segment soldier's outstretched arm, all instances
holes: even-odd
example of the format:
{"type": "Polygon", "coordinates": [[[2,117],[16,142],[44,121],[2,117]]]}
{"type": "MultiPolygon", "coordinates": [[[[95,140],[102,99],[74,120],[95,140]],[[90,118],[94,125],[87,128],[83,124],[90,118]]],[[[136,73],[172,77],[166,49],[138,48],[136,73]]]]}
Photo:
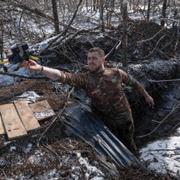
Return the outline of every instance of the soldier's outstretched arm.
{"type": "Polygon", "coordinates": [[[58,80],[63,83],[66,84],[67,84],[81,88],[84,88],[86,84],[86,79],[85,75],[81,74],[79,74],[69,73],[52,68],[47,67],[43,66],[32,60],[28,60],[30,61],[24,61],[22,64],[22,66],[31,70],[32,70],[43,73],[44,74],[49,78],[53,80],[58,80]]]}
{"type": "Polygon", "coordinates": [[[136,79],[129,75],[124,71],[122,70],[118,70],[119,73],[121,77],[123,83],[127,85],[132,86],[144,96],[145,100],[151,108],[152,107],[154,106],[154,101],[153,99],[145,89],[141,83],[136,80],[136,79]]]}

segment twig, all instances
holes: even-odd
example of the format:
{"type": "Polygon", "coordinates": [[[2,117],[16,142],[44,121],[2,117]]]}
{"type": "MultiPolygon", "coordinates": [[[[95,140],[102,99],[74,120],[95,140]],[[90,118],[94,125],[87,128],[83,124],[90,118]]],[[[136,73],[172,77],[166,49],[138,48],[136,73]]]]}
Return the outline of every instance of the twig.
{"type": "MultiPolygon", "coordinates": [[[[38,15],[40,17],[45,18],[45,19],[50,21],[53,22],[54,20],[54,18],[44,13],[40,10],[36,8],[31,8],[23,3],[21,3],[16,0],[12,1],[8,1],[8,3],[23,10],[25,11],[23,12],[30,12],[31,14],[35,14],[36,16],[38,15]]],[[[59,22],[60,25],[64,27],[67,27],[68,25],[61,22],[59,22]]],[[[77,30],[73,27],[70,27],[72,31],[73,30],[77,30]]],[[[5,0],[0,0],[1,2],[5,2],[5,0]]]]}
{"type": "Polygon", "coordinates": [[[175,44],[174,51],[176,52],[179,42],[180,36],[180,20],[178,21],[177,32],[177,39],[175,44]]]}
{"type": "Polygon", "coordinates": [[[180,81],[180,79],[175,79],[161,80],[149,80],[151,79],[147,80],[152,83],[156,83],[165,82],[176,82],[180,81]]]}
{"type": "Polygon", "coordinates": [[[171,131],[174,131],[180,124],[180,122],[178,122],[172,129],[171,131]]]}
{"type": "Polygon", "coordinates": [[[99,29],[99,26],[96,27],[91,29],[82,29],[73,34],[73,35],[70,39],[70,40],[74,39],[77,35],[85,33],[96,33],[97,35],[97,32],[93,32],[98,29],[99,29]]]}
{"type": "Polygon", "coordinates": [[[6,179],[7,178],[8,178],[4,170],[2,168],[1,170],[4,175],[6,179]]]}
{"type": "Polygon", "coordinates": [[[150,151],[180,151],[180,149],[150,149],[152,150],[147,150],[150,151]]]}
{"type": "Polygon", "coordinates": [[[161,49],[162,50],[166,49],[167,47],[173,43],[174,39],[173,37],[175,36],[173,34],[172,40],[165,44],[161,49]]]}
{"type": "Polygon", "coordinates": [[[158,20],[163,20],[168,21],[177,22],[178,24],[179,20],[178,19],[168,18],[161,18],[158,20]]]}
{"type": "MultiPolygon", "coordinates": [[[[105,56],[105,58],[107,58],[116,50],[118,50],[122,42],[123,35],[121,36],[120,36],[119,40],[118,40],[109,52],[109,54],[108,52],[105,56]]],[[[127,29],[127,33],[129,31],[132,26],[129,26],[127,29]]],[[[111,37],[107,36],[110,38],[113,38],[111,37]]]]}
{"type": "Polygon", "coordinates": [[[162,39],[167,36],[165,35],[163,35],[157,42],[155,46],[151,52],[146,56],[140,59],[146,59],[150,57],[154,52],[156,49],[157,51],[157,47],[162,39]]]}
{"type": "Polygon", "coordinates": [[[41,145],[48,150],[57,157],[58,161],[61,163],[62,162],[59,155],[52,149],[47,146],[43,144],[41,145]]]}
{"type": "Polygon", "coordinates": [[[55,122],[58,118],[60,118],[65,109],[68,104],[68,99],[69,101],[70,96],[74,90],[74,86],[69,92],[67,96],[66,102],[65,103],[63,107],[58,113],[51,121],[47,128],[45,129],[43,133],[42,132],[38,141],[38,147],[40,143],[40,142],[43,137],[55,122]]]}
{"type": "MultiPolygon", "coordinates": [[[[98,29],[100,27],[96,27],[96,28],[89,29],[85,30],[86,29],[80,30],[78,31],[73,34],[71,33],[67,34],[69,35],[63,36],[63,38],[61,39],[61,43],[66,37],[66,42],[67,42],[71,43],[71,39],[72,40],[77,36],[80,34],[87,33],[97,33],[92,31],[94,31],[98,29]],[[70,39],[67,39],[68,38],[70,39]]],[[[46,47],[50,49],[48,50],[53,50],[59,47],[61,45],[59,43],[57,44],[54,43],[54,41],[54,39],[52,43],[50,46],[46,47]],[[51,46],[53,43],[55,44],[54,45],[52,46],[51,46]]],[[[43,52],[47,49],[45,47],[45,49],[41,52],[43,52]]]]}
{"type": "Polygon", "coordinates": [[[40,53],[41,54],[47,50],[47,48],[48,50],[50,46],[51,48],[51,45],[55,43],[61,36],[64,36],[62,40],[61,41],[67,37],[65,36],[64,35],[64,31],[58,35],[49,43],[47,47],[43,49],[40,53]]]}
{"type": "Polygon", "coordinates": [[[156,50],[161,54],[167,59],[169,59],[171,58],[160,49],[156,50]]]}
{"type": "Polygon", "coordinates": [[[76,10],[75,10],[73,15],[67,27],[64,32],[65,35],[66,33],[73,22],[75,18],[80,6],[82,2],[82,0],[79,0],[79,2],[76,8],[76,10]]]}
{"type": "Polygon", "coordinates": [[[48,46],[44,49],[43,50],[41,53],[45,51],[53,44],[62,36],[65,36],[69,29],[73,21],[76,16],[77,13],[79,9],[80,4],[81,6],[82,0],[79,0],[79,2],[76,8],[76,10],[75,10],[73,15],[70,21],[65,30],[61,33],[54,39],[52,39],[54,40],[50,42],[48,46]]]}
{"type": "Polygon", "coordinates": [[[166,28],[164,26],[163,28],[150,38],[145,40],[138,41],[137,43],[139,44],[147,42],[152,40],[166,28]]]}
{"type": "Polygon", "coordinates": [[[171,111],[169,111],[171,112],[167,114],[159,123],[152,131],[144,135],[138,136],[136,137],[139,138],[143,138],[151,135],[164,123],[167,119],[168,118],[169,118],[180,105],[180,101],[179,103],[174,106],[176,107],[173,107],[171,111]]]}
{"type": "Polygon", "coordinates": [[[18,28],[19,37],[21,42],[21,44],[24,38],[22,35],[21,30],[21,23],[24,11],[24,9],[22,9],[22,10],[19,21],[18,28]]]}
{"type": "Polygon", "coordinates": [[[105,56],[105,58],[108,58],[114,51],[118,49],[122,42],[122,35],[120,38],[115,44],[112,48],[105,56]]]}

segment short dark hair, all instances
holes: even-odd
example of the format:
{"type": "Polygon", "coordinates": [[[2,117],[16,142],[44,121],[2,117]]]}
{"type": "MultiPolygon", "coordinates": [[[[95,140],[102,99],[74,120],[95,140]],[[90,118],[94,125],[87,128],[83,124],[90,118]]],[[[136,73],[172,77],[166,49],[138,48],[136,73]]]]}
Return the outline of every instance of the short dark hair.
{"type": "Polygon", "coordinates": [[[88,53],[96,52],[102,57],[106,56],[105,55],[105,54],[104,50],[98,47],[94,47],[90,49],[89,49],[88,53]]]}

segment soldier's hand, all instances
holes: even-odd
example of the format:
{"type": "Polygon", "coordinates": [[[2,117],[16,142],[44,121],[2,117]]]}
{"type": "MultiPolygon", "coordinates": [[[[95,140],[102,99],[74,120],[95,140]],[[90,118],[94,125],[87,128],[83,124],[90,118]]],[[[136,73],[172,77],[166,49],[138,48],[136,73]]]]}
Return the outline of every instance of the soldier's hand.
{"type": "Polygon", "coordinates": [[[154,108],[154,99],[149,95],[148,94],[145,98],[146,103],[152,108],[153,106],[154,108]]]}
{"type": "Polygon", "coordinates": [[[34,61],[30,59],[27,61],[23,61],[23,63],[21,65],[26,68],[31,70],[40,71],[41,71],[42,66],[34,61]]]}

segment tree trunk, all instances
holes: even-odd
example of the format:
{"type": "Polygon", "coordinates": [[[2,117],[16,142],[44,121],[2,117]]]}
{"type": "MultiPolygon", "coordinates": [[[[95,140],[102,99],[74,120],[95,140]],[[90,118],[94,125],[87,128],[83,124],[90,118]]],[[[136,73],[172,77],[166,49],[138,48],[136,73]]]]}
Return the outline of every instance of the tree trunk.
{"type": "Polygon", "coordinates": [[[97,1],[95,0],[93,0],[93,10],[96,11],[97,7],[97,1]]]}
{"type": "Polygon", "coordinates": [[[101,31],[104,32],[104,0],[100,0],[100,4],[99,8],[100,14],[100,19],[101,31]]]}
{"type": "Polygon", "coordinates": [[[88,0],[85,1],[86,5],[86,11],[88,11],[88,7],[89,5],[88,0]]]}
{"type": "Polygon", "coordinates": [[[114,10],[114,0],[111,0],[108,5],[109,7],[109,11],[107,13],[107,17],[106,15],[107,19],[107,27],[110,28],[111,27],[111,23],[112,13],[114,10]]]}
{"type": "Polygon", "coordinates": [[[156,6],[154,5],[156,5],[155,0],[153,0],[152,15],[154,18],[156,6]]]}
{"type": "Polygon", "coordinates": [[[151,4],[151,0],[148,0],[148,4],[147,15],[147,19],[149,22],[150,16],[151,4]]]}
{"type": "Polygon", "coordinates": [[[122,44],[123,56],[123,60],[122,62],[124,67],[128,66],[127,65],[127,43],[128,39],[127,32],[127,22],[128,18],[127,9],[127,0],[123,0],[122,6],[122,10],[123,26],[123,31],[122,44]]]}
{"type": "Polygon", "coordinates": [[[162,14],[162,18],[163,18],[161,21],[161,26],[164,26],[165,22],[164,18],[166,17],[167,1],[168,0],[163,0],[162,14]]]}
{"type": "Polygon", "coordinates": [[[146,10],[146,0],[144,0],[144,13],[146,10]]]}
{"type": "Polygon", "coordinates": [[[58,10],[57,7],[57,0],[53,0],[51,1],[52,3],[53,16],[54,20],[54,26],[56,34],[59,34],[60,33],[59,24],[58,10]]]}
{"type": "MultiPolygon", "coordinates": [[[[174,10],[174,19],[177,19],[178,11],[176,7],[174,10]]],[[[172,27],[174,28],[176,24],[177,26],[177,24],[174,20],[173,22],[172,27]]]]}
{"type": "Polygon", "coordinates": [[[4,30],[3,25],[3,20],[0,20],[0,33],[1,31],[0,40],[0,59],[3,59],[3,28],[4,30]]]}

